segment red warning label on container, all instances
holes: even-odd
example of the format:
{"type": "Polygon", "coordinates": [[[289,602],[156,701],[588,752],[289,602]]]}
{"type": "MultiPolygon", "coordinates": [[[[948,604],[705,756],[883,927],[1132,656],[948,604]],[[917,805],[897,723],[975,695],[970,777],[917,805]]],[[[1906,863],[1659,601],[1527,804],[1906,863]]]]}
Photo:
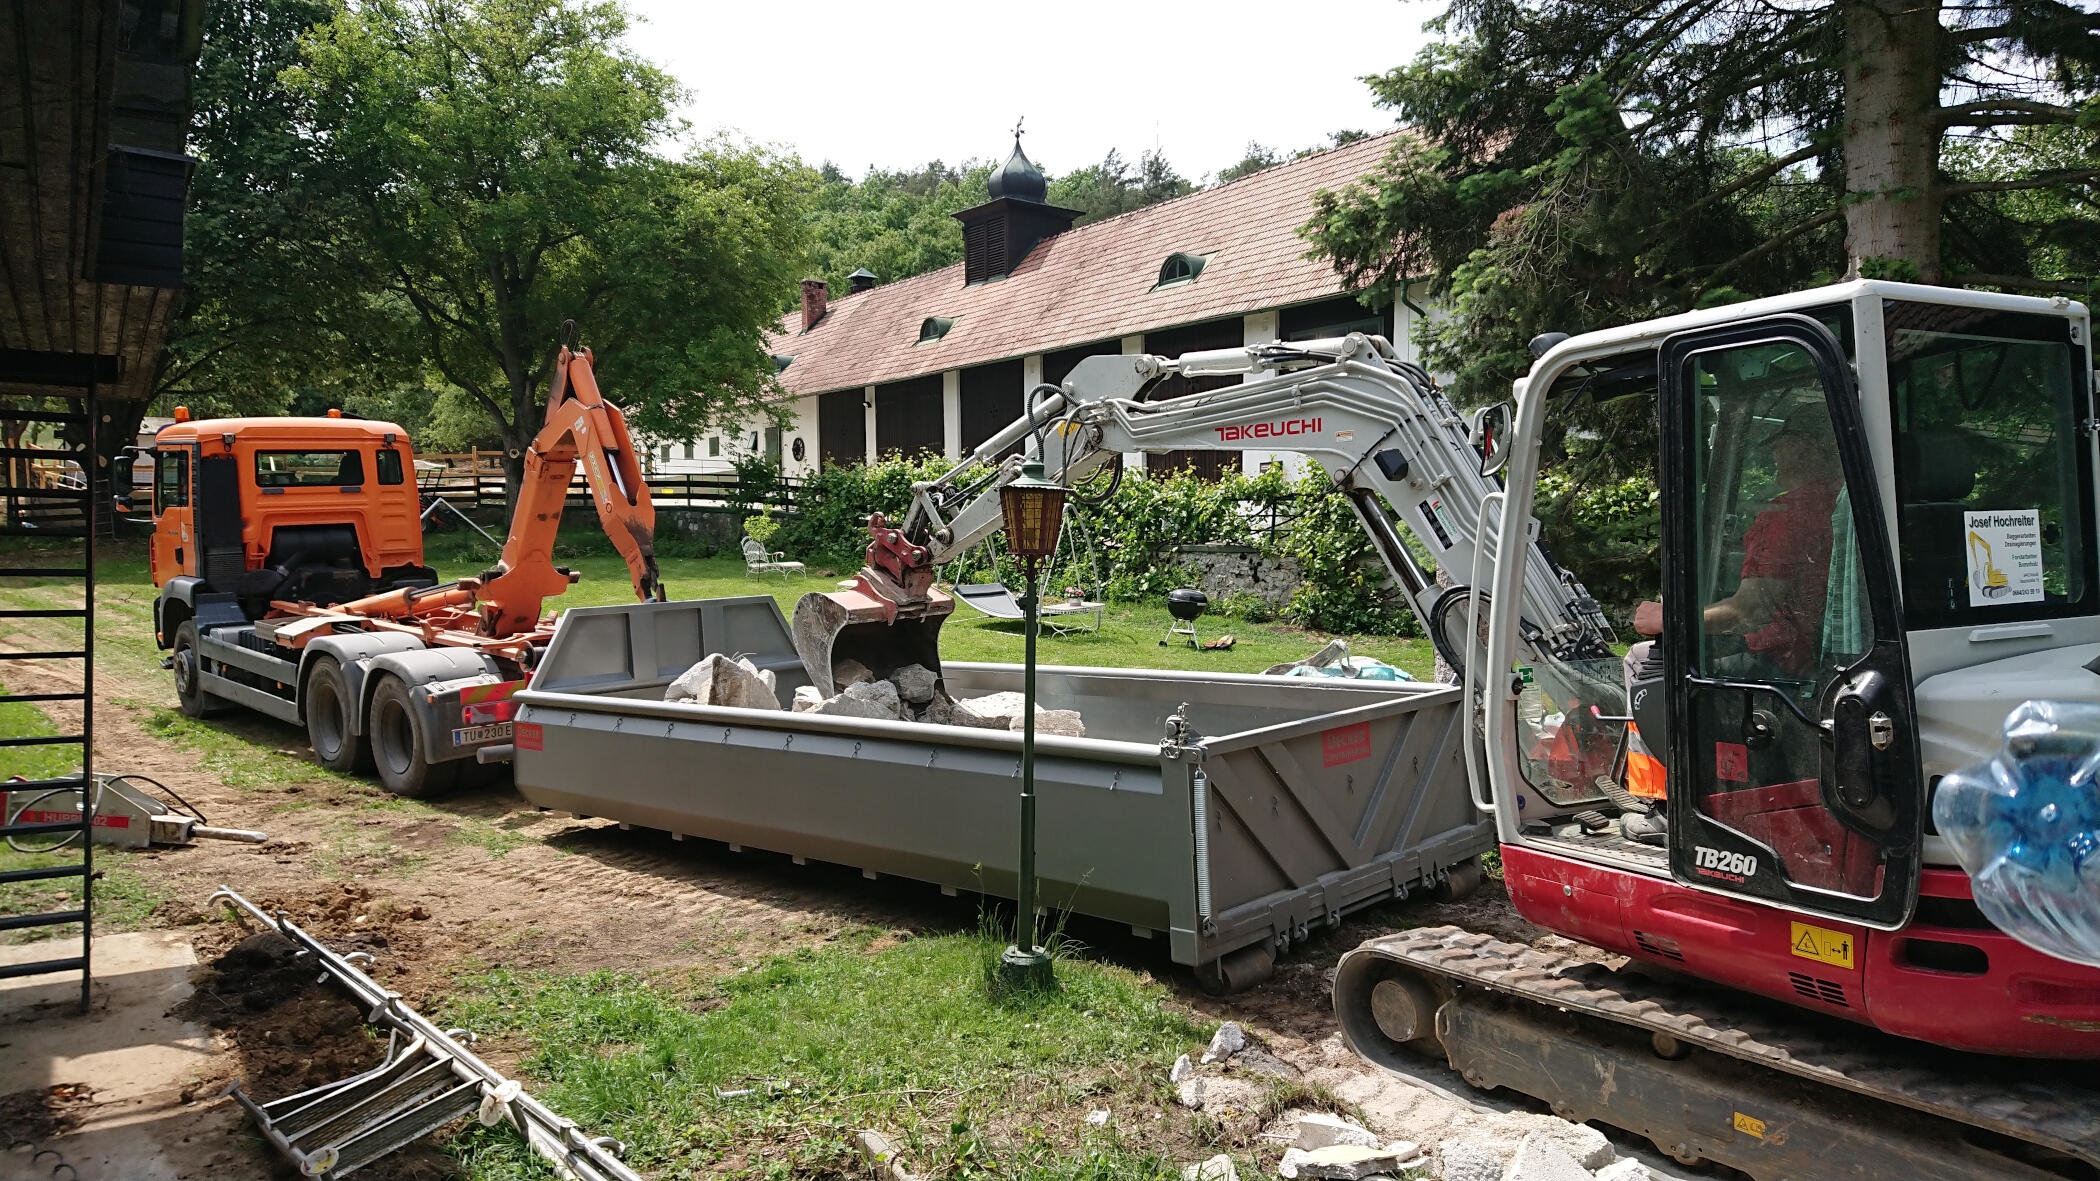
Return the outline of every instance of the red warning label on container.
{"type": "Polygon", "coordinates": [[[543,736],[542,725],[535,723],[519,723],[514,726],[513,741],[515,748],[522,750],[542,751],[543,736]]]}
{"type": "Polygon", "coordinates": [[[1730,782],[1745,782],[1749,781],[1748,752],[1746,745],[1737,743],[1717,742],[1715,746],[1716,779],[1730,782]]]}
{"type": "Polygon", "coordinates": [[[1322,732],[1323,765],[1328,768],[1370,757],[1371,747],[1368,722],[1351,725],[1322,732]]]}

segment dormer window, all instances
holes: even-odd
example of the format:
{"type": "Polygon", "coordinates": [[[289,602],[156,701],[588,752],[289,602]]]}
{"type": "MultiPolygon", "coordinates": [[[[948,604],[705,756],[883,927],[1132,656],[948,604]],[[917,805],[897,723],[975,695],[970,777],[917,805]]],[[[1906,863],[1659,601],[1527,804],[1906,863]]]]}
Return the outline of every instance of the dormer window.
{"type": "Polygon", "coordinates": [[[923,321],[917,342],[921,344],[941,339],[953,326],[955,319],[948,317],[928,317],[923,321]]]}
{"type": "Polygon", "coordinates": [[[1176,252],[1169,255],[1160,268],[1159,277],[1154,290],[1192,282],[1200,275],[1208,260],[1208,256],[1182,252],[1176,252]]]}

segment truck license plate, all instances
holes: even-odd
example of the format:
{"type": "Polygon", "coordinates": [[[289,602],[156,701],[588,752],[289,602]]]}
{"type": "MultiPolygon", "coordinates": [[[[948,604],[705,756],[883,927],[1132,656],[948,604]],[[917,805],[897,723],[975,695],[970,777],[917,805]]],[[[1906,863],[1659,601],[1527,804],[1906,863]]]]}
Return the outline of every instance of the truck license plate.
{"type": "Polygon", "coordinates": [[[510,739],[513,734],[513,723],[509,721],[456,729],[452,730],[452,743],[455,747],[460,746],[477,745],[500,739],[510,739]]]}

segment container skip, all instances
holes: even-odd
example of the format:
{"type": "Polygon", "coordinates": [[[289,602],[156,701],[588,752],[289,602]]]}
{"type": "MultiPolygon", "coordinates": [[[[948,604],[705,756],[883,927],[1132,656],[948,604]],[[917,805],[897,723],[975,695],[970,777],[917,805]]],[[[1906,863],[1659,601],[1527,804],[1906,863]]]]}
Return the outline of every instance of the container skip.
{"type": "MultiPolygon", "coordinates": [[[[1468,798],[1458,688],[1442,685],[1053,666],[1038,668],[1039,704],[1081,713],[1087,737],[1037,736],[1038,866],[1044,903],[1168,937],[1172,957],[1213,988],[1239,988],[1267,974],[1277,952],[1353,910],[1448,881],[1462,889],[1478,879],[1477,855],[1493,847],[1493,829],[1468,798]]],[[[699,837],[1009,898],[1015,896],[1021,735],[1004,731],[665,702],[664,686],[708,653],[742,654],[775,673],[783,702],[808,680],[777,604],[769,595],[568,610],[528,688],[517,694],[514,770],[517,788],[531,804],[699,837]]],[[[953,663],[944,667],[944,686],[957,700],[1020,688],[1019,665],[953,663]]]]}

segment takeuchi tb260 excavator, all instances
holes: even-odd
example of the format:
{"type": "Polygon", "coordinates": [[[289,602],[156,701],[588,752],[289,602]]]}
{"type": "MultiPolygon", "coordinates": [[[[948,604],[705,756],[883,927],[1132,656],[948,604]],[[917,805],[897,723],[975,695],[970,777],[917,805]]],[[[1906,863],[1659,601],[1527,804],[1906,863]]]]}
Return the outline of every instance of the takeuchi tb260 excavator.
{"type": "Polygon", "coordinates": [[[1466,753],[1476,805],[1497,821],[1504,883],[1519,914],[1585,947],[1555,952],[1446,927],[1377,938],[1343,957],[1333,984],[1339,1024],[1360,1055],[1399,1072],[1423,1052],[1445,1058],[1472,1083],[1535,1095],[1561,1114],[1633,1130],[1684,1162],[1718,1161],[1758,1177],[2100,1177],[2100,971],[2028,945],[2065,947],[2093,929],[2100,871],[2091,749],[2067,755],[2029,729],[2023,701],[2100,703],[2100,568],[2090,316],[2075,302],[1862,281],[1582,335],[1542,337],[1514,399],[1462,421],[1424,373],[1362,335],[1182,356],[1090,357],[1061,385],[1031,392],[1028,415],[916,495],[904,522],[873,521],[868,565],[852,588],[799,604],[795,639],[817,684],[846,655],[879,670],[912,660],[938,668],[934,638],[950,604],[932,570],[998,527],[997,490],[1035,456],[1081,495],[1100,490],[1116,455],[1283,439],[1332,475],[1472,701],[1466,753]],[[1655,399],[1663,534],[1662,636],[1643,659],[1628,659],[1582,586],[1554,564],[1532,514],[1544,423],[1571,402],[1655,399]],[[1933,819],[1934,792],[1992,756],[2069,774],[2034,830],[2061,847],[2036,892],[1985,913],[1970,875],[1933,819]],[[1146,393],[1169,374],[1242,376],[1224,389],[1153,402],[1146,393]],[[1633,755],[1657,764],[1643,796],[1625,790],[1633,755]],[[1434,558],[1434,575],[1413,558],[1396,523],[1434,558]]]}
{"type": "Polygon", "coordinates": [[[377,774],[390,791],[420,797],[448,788],[467,767],[504,762],[511,750],[511,694],[522,685],[555,626],[542,607],[578,577],[551,560],[572,477],[580,464],[600,519],[627,564],[638,599],[663,599],[653,543],[654,509],[622,414],[596,387],[591,350],[569,348],[575,324],[564,324],[543,425],[525,453],[523,479],[499,561],[481,575],[441,584],[423,560],[419,499],[409,438],[394,424],[329,416],[177,421],[155,439],[152,561],[157,645],[168,652],[182,710],[195,717],[237,704],[307,728],[317,761],[335,770],[377,774]]]}

